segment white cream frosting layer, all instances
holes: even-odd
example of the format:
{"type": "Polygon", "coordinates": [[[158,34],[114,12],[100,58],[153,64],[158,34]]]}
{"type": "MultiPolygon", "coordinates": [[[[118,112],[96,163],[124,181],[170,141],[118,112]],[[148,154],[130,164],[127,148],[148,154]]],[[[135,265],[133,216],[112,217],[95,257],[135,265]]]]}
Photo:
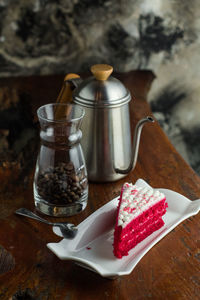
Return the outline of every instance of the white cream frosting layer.
{"type": "Polygon", "coordinates": [[[125,183],[123,187],[122,199],[120,204],[118,220],[118,225],[123,227],[123,228],[131,221],[155,204],[161,200],[165,198],[165,195],[161,192],[157,190],[156,191],[151,188],[146,188],[139,187],[130,183],[125,183]]]}

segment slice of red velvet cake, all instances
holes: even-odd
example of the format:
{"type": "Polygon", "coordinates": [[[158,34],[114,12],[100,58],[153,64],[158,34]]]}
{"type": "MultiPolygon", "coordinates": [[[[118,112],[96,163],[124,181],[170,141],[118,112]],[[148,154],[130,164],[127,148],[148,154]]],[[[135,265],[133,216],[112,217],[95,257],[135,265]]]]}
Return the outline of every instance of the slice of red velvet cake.
{"type": "Polygon", "coordinates": [[[122,256],[128,255],[128,251],[133,248],[139,243],[152,233],[157,230],[161,228],[164,224],[162,217],[166,212],[167,205],[166,198],[164,194],[157,190],[156,191],[151,188],[144,188],[134,185],[127,183],[125,183],[122,188],[117,211],[117,219],[115,227],[114,236],[114,255],[118,258],[122,258],[122,256]]]}

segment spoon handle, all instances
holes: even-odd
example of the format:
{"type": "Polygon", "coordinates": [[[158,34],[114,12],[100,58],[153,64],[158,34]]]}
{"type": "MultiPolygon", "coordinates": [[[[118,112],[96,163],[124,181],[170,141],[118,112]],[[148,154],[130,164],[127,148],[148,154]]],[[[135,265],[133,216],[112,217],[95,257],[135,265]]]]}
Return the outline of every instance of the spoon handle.
{"type": "Polygon", "coordinates": [[[34,219],[47,224],[52,225],[52,223],[40,217],[29,210],[25,208],[21,208],[17,210],[16,209],[15,213],[21,215],[34,219]]]}

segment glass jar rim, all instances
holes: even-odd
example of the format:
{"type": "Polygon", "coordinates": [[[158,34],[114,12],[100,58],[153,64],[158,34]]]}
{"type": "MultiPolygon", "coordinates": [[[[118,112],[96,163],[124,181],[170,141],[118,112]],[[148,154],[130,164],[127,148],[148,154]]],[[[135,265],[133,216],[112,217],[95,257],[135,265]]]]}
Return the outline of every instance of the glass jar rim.
{"type": "Polygon", "coordinates": [[[75,122],[80,120],[84,117],[85,113],[85,110],[83,108],[76,104],[66,103],[50,103],[43,105],[38,108],[37,110],[37,114],[38,118],[44,121],[52,122],[57,123],[64,123],[75,122]],[[71,118],[70,120],[65,119],[59,120],[59,119],[57,120],[52,118],[48,118],[41,115],[41,111],[45,108],[50,107],[62,107],[60,106],[67,107],[73,107],[78,109],[79,111],[80,109],[80,116],[75,118],[71,118]]]}

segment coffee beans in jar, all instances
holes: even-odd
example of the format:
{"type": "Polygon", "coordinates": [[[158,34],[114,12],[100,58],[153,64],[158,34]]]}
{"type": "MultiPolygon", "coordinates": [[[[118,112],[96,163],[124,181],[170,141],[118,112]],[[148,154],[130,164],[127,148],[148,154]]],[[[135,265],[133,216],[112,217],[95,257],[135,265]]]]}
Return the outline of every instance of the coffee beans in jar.
{"type": "Polygon", "coordinates": [[[80,167],[78,171],[75,172],[74,166],[72,162],[65,163],[63,162],[56,165],[58,166],[48,168],[39,174],[37,180],[37,184],[38,192],[39,196],[50,203],[60,205],[72,204],[74,202],[78,201],[81,197],[87,185],[87,181],[86,177],[82,171],[83,169],[80,167]]]}

